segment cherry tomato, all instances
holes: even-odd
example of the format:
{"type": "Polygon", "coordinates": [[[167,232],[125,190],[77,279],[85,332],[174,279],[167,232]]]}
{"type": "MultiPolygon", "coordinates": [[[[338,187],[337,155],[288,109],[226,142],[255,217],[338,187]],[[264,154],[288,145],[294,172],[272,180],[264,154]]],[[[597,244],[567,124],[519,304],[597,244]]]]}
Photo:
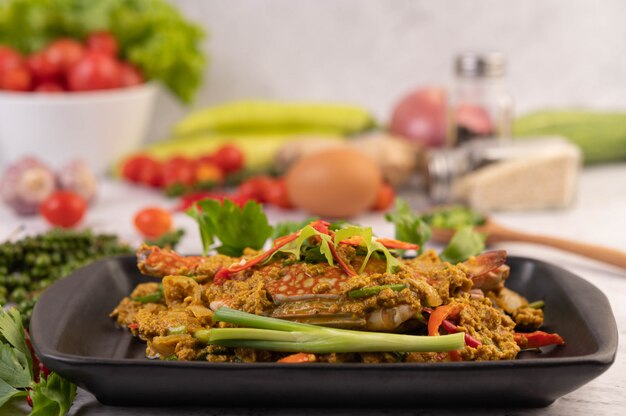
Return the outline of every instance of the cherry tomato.
{"type": "Polygon", "coordinates": [[[378,190],[376,198],[372,209],[377,211],[381,211],[386,210],[392,205],[395,198],[395,192],[393,188],[389,185],[385,183],[383,183],[378,190]]]}
{"type": "Polygon", "coordinates": [[[135,226],[140,233],[147,237],[153,238],[157,238],[166,232],[171,230],[173,222],[171,213],[163,209],[156,207],[149,207],[139,211],[134,218],[134,222],[135,226]]]}
{"type": "Polygon", "coordinates": [[[26,61],[27,65],[33,76],[38,83],[51,82],[49,81],[55,82],[58,80],[59,74],[57,66],[52,62],[50,60],[46,54],[39,52],[41,53],[35,53],[29,56],[26,61]]]}
{"type": "Polygon", "coordinates": [[[189,186],[194,184],[196,182],[195,171],[195,166],[193,161],[187,158],[179,156],[176,156],[171,158],[164,163],[162,168],[163,176],[163,186],[167,188],[175,184],[180,184],[189,186]]]}
{"type": "Polygon", "coordinates": [[[153,159],[147,159],[143,164],[139,172],[139,176],[138,180],[139,182],[148,186],[156,187],[158,188],[163,186],[163,164],[160,162],[153,159]]]}
{"type": "Polygon", "coordinates": [[[220,183],[223,179],[224,175],[220,168],[213,162],[201,161],[196,162],[195,173],[196,180],[201,183],[206,182],[220,183]]]}
{"type": "Polygon", "coordinates": [[[32,89],[32,77],[29,71],[24,65],[19,67],[4,71],[0,80],[0,89],[3,89],[13,91],[28,91],[32,89]]]}
{"type": "Polygon", "coordinates": [[[126,159],[122,166],[122,176],[127,180],[135,182],[139,182],[141,170],[146,163],[150,163],[155,160],[149,156],[141,154],[138,154],[126,159]]]}
{"type": "Polygon", "coordinates": [[[284,179],[278,179],[273,181],[273,183],[268,186],[265,191],[265,200],[270,203],[280,208],[289,209],[294,208],[289,198],[287,187],[284,179]]]}
{"type": "Polygon", "coordinates": [[[48,45],[42,52],[49,63],[53,65],[57,74],[67,73],[73,66],[79,62],[85,53],[85,50],[81,43],[71,38],[60,38],[48,45]]]}
{"type": "Polygon", "coordinates": [[[128,63],[121,62],[119,63],[120,73],[120,83],[122,87],[128,87],[143,84],[144,80],[143,76],[138,68],[128,63]]]}
{"type": "Polygon", "coordinates": [[[237,194],[244,198],[256,200],[258,202],[267,202],[266,198],[267,190],[273,183],[273,179],[267,176],[257,176],[246,180],[240,184],[237,190],[237,194]]]}
{"type": "Polygon", "coordinates": [[[45,200],[43,202],[40,207],[40,212],[45,219],[52,225],[67,228],[72,227],[78,223],[84,216],[87,206],[86,200],[74,192],[66,191],[57,191],[45,200]]]}
{"type": "Polygon", "coordinates": [[[63,87],[58,83],[53,81],[48,81],[50,82],[43,82],[36,86],[34,91],[38,92],[47,93],[52,93],[61,92],[65,91],[63,87]]]}
{"type": "Polygon", "coordinates": [[[116,57],[118,50],[118,43],[116,39],[112,34],[108,32],[103,31],[101,32],[96,32],[92,33],[87,37],[86,42],[87,48],[92,51],[95,51],[103,53],[111,57],[116,57]]]}
{"type": "Polygon", "coordinates": [[[2,77],[2,73],[8,70],[14,69],[22,66],[23,61],[22,57],[19,52],[7,46],[0,45],[0,78],[2,77]]]}
{"type": "Polygon", "coordinates": [[[82,91],[99,90],[117,88],[120,86],[120,72],[118,62],[114,59],[104,54],[96,52],[88,52],[73,66],[68,70],[67,77],[69,90],[74,91],[82,91]]]}
{"type": "Polygon", "coordinates": [[[228,173],[236,172],[242,168],[244,164],[244,157],[243,153],[237,146],[230,144],[226,144],[218,149],[214,155],[215,163],[221,168],[223,172],[228,173]]]}

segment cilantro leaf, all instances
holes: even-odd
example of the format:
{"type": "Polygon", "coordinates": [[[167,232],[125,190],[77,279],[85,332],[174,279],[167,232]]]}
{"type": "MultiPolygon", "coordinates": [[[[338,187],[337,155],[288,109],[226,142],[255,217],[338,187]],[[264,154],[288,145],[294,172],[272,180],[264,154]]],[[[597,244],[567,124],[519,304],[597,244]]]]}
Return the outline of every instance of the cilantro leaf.
{"type": "Polygon", "coordinates": [[[430,227],[421,218],[413,212],[408,204],[405,200],[398,198],[395,202],[395,211],[385,215],[386,220],[395,225],[395,238],[401,241],[420,245],[419,254],[423,251],[423,244],[430,239],[431,233],[430,227]]]}
{"type": "Polygon", "coordinates": [[[249,200],[242,209],[230,200],[225,198],[223,202],[207,199],[198,202],[186,213],[198,222],[205,255],[211,249],[216,249],[219,253],[231,256],[241,256],[245,248],[261,249],[274,230],[269,224],[260,204],[249,200]],[[215,242],[217,238],[222,245],[216,246],[215,242]]]}
{"type": "Polygon", "coordinates": [[[31,416],[65,416],[69,410],[76,395],[76,387],[75,385],[59,376],[55,373],[51,373],[47,379],[42,378],[40,382],[32,385],[31,397],[33,402],[33,408],[31,416]]]}
{"type": "Polygon", "coordinates": [[[475,231],[472,226],[467,225],[459,228],[453,236],[447,246],[440,255],[441,260],[454,264],[467,260],[469,257],[480,254],[484,250],[486,235],[475,231]]]}

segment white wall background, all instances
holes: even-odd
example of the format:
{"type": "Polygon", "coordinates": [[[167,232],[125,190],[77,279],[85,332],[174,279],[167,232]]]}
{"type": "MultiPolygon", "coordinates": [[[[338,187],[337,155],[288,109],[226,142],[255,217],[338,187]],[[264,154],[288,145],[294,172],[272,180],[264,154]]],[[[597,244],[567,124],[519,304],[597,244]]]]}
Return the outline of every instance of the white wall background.
{"type": "MultiPolygon", "coordinates": [[[[436,1],[414,0],[176,0],[175,2],[187,16],[204,25],[211,34],[205,46],[211,58],[203,88],[193,108],[226,101],[250,97],[346,101],[358,103],[374,111],[382,120],[386,119],[393,104],[403,93],[415,86],[436,84],[444,85],[450,81],[452,56],[460,50],[500,50],[507,54],[509,64],[508,85],[515,98],[518,112],[549,106],[581,106],[601,108],[626,108],[626,0],[538,0],[520,1],[507,0],[436,1]]],[[[155,125],[151,133],[152,140],[166,135],[171,124],[188,111],[164,94],[159,100],[155,125]]]]}

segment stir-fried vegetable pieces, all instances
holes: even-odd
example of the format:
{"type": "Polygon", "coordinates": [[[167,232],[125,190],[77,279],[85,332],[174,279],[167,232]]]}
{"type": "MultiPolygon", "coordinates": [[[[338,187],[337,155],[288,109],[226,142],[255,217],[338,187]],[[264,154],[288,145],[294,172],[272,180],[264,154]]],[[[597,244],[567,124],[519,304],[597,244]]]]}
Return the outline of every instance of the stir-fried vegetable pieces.
{"type": "Polygon", "coordinates": [[[76,393],[76,386],[56,374],[48,372],[41,364],[35,366],[34,363],[39,363],[28,343],[19,312],[14,308],[8,311],[0,310],[0,414],[4,414],[1,409],[10,399],[29,396],[33,407],[31,415],[54,415],[63,416],[68,412],[76,393]]]}
{"type": "Polygon", "coordinates": [[[194,335],[196,339],[209,344],[231,347],[237,347],[287,352],[321,353],[344,352],[434,352],[458,350],[465,346],[463,333],[435,337],[406,335],[345,330],[305,324],[260,316],[222,307],[213,314],[213,319],[250,328],[216,328],[198,331],[194,335]]]}

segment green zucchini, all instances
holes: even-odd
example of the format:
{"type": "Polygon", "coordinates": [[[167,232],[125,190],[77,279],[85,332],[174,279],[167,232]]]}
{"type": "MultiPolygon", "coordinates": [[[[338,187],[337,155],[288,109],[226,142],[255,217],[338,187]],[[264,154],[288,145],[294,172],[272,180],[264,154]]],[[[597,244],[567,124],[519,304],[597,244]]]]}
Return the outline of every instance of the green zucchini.
{"type": "Polygon", "coordinates": [[[513,132],[515,138],[557,135],[565,137],[582,149],[585,164],[626,160],[626,113],[610,112],[601,112],[582,110],[552,110],[537,112],[522,116],[515,121],[513,132]]]}

